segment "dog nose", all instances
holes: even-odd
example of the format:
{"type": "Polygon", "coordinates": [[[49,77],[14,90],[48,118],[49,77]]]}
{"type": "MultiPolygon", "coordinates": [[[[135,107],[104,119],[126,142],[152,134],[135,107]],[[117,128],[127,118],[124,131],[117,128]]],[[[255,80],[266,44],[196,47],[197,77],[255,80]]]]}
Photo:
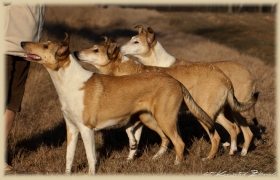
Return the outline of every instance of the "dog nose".
{"type": "Polygon", "coordinates": [[[24,47],[26,43],[25,42],[21,42],[21,47],[24,47]]]}

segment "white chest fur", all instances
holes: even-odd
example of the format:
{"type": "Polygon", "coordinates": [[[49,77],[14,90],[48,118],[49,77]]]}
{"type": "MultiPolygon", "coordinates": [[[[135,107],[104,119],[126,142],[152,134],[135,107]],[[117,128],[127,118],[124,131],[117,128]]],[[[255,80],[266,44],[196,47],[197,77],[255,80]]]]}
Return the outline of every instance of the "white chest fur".
{"type": "Polygon", "coordinates": [[[62,111],[65,117],[66,118],[72,122],[77,121],[81,121],[82,119],[82,114],[84,107],[83,101],[84,99],[84,92],[83,88],[84,84],[93,74],[92,72],[86,71],[80,66],[77,61],[72,59],[74,58],[70,54],[70,61],[71,59],[70,65],[66,68],[60,68],[59,70],[55,71],[48,69],[49,72],[57,92],[62,106],[62,111]]]}

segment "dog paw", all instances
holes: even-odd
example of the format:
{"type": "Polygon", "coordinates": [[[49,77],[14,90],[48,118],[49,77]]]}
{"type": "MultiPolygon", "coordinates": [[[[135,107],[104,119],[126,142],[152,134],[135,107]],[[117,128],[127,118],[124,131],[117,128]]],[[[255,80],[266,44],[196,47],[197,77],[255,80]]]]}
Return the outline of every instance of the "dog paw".
{"type": "Polygon", "coordinates": [[[88,175],[95,175],[95,172],[94,171],[90,171],[89,170],[88,175]]]}
{"type": "Polygon", "coordinates": [[[153,157],[152,159],[154,160],[161,156],[166,152],[168,148],[166,147],[162,147],[153,157]]]}
{"type": "Polygon", "coordinates": [[[135,159],[136,153],[137,152],[131,152],[128,156],[126,160],[129,161],[133,161],[135,159]]]}
{"type": "Polygon", "coordinates": [[[223,147],[229,147],[230,145],[230,143],[226,142],[224,143],[220,143],[220,146],[223,147]]]}
{"type": "Polygon", "coordinates": [[[239,154],[242,156],[246,156],[248,151],[246,149],[242,149],[241,153],[239,154]]]}
{"type": "Polygon", "coordinates": [[[237,151],[237,147],[231,147],[230,152],[229,150],[229,155],[232,156],[236,155],[237,151]]]}
{"type": "Polygon", "coordinates": [[[159,156],[156,154],[152,157],[152,160],[156,160],[159,156]]]}
{"type": "Polygon", "coordinates": [[[134,158],[129,158],[129,156],[126,160],[126,164],[127,162],[128,164],[134,161],[134,158]]]}
{"type": "Polygon", "coordinates": [[[241,155],[241,152],[237,151],[233,151],[235,152],[229,154],[230,157],[237,157],[241,155]]]}
{"type": "Polygon", "coordinates": [[[72,173],[70,170],[66,170],[65,173],[65,175],[69,176],[73,174],[72,173]]]}
{"type": "Polygon", "coordinates": [[[229,156],[235,156],[237,152],[238,151],[230,151],[229,154],[229,156]]]}
{"type": "Polygon", "coordinates": [[[159,152],[155,154],[152,158],[152,160],[156,160],[157,159],[161,156],[162,156],[162,153],[159,153],[159,152]]]}
{"type": "Polygon", "coordinates": [[[205,157],[207,158],[202,158],[202,161],[208,161],[209,159],[209,157],[205,157]]]}
{"type": "Polygon", "coordinates": [[[175,160],[174,163],[174,165],[179,165],[181,163],[177,160],[175,160]]]}

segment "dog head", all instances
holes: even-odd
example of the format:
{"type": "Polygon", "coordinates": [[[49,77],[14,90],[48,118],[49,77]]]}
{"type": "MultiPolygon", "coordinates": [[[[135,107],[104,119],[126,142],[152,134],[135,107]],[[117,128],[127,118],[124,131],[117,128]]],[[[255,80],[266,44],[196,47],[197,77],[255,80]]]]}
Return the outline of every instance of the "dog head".
{"type": "Polygon", "coordinates": [[[54,70],[58,70],[60,67],[64,67],[68,65],[69,65],[70,61],[67,60],[69,56],[69,43],[70,41],[67,33],[65,33],[66,35],[65,39],[60,43],[55,43],[50,41],[44,42],[21,42],[21,46],[26,52],[26,54],[24,54],[25,59],[29,61],[36,62],[42,64],[47,68],[54,70]]]}
{"type": "Polygon", "coordinates": [[[105,41],[103,44],[99,45],[95,45],[92,47],[91,48],[79,51],[75,51],[74,54],[74,55],[78,60],[91,64],[95,66],[105,66],[109,64],[112,60],[116,60],[119,54],[119,48],[117,47],[117,43],[113,40],[109,39],[105,36],[101,37],[105,39],[105,41]]]}
{"type": "Polygon", "coordinates": [[[156,40],[155,34],[152,28],[150,27],[147,28],[147,31],[144,29],[142,25],[136,25],[138,26],[134,27],[138,29],[138,35],[132,37],[131,40],[122,46],[121,47],[121,53],[124,55],[144,55],[148,54],[151,48],[155,45],[157,41],[156,40]]]}

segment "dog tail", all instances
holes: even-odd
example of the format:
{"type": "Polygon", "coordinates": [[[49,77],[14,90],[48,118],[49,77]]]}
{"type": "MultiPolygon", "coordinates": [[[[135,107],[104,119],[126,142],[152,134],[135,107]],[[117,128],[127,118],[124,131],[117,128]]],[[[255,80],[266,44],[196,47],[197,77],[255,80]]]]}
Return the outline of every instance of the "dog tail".
{"type": "Polygon", "coordinates": [[[259,93],[261,92],[254,92],[252,95],[251,99],[246,102],[239,102],[234,95],[234,90],[232,87],[228,92],[228,98],[227,96],[228,103],[231,107],[233,111],[241,112],[246,111],[253,107],[257,101],[258,99],[259,93]]]}
{"type": "Polygon", "coordinates": [[[189,92],[183,84],[181,84],[183,95],[184,96],[184,100],[190,111],[194,116],[198,118],[198,122],[199,121],[205,125],[209,130],[209,134],[210,138],[212,138],[214,134],[215,129],[214,124],[214,122],[204,110],[199,106],[198,105],[194,100],[189,92]]]}

